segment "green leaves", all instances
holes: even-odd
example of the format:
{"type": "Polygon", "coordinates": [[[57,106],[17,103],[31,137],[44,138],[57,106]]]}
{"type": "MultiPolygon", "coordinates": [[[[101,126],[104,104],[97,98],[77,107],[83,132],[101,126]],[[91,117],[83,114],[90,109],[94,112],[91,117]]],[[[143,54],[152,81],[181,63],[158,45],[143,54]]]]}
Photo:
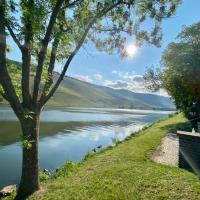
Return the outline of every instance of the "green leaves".
{"type": "Polygon", "coordinates": [[[193,126],[196,126],[195,122],[199,121],[200,113],[200,90],[199,92],[200,84],[200,58],[200,22],[188,27],[184,27],[182,32],[177,36],[178,42],[170,43],[166,49],[163,54],[161,63],[163,67],[163,72],[158,72],[152,68],[149,69],[144,77],[148,88],[155,91],[161,88],[161,87],[166,89],[168,93],[173,99],[176,105],[177,109],[181,110],[185,115],[188,119],[192,120],[193,126]]]}
{"type": "Polygon", "coordinates": [[[7,64],[9,73],[11,77],[13,85],[15,89],[16,93],[19,98],[21,98],[21,81],[20,83],[21,77],[21,68],[18,64],[11,61],[7,60],[7,64]]]}
{"type": "MultiPolygon", "coordinates": [[[[159,46],[162,36],[160,26],[157,22],[172,15],[180,2],[180,0],[161,0],[157,1],[151,0],[143,0],[141,1],[129,1],[126,3],[122,2],[117,6],[112,9],[102,17],[98,18],[97,20],[85,41],[87,42],[90,40],[95,43],[96,47],[100,50],[111,53],[116,51],[120,53],[123,51],[125,40],[128,36],[133,36],[139,45],[146,41],[157,46],[159,46]],[[155,25],[152,31],[143,30],[141,27],[144,22],[150,18],[155,25]]],[[[60,42],[59,51],[57,57],[57,61],[64,61],[72,51],[83,34],[86,27],[93,18],[104,9],[110,7],[114,4],[121,1],[119,0],[100,0],[96,1],[92,0],[86,0],[84,1],[78,1],[70,7],[66,6],[70,3],[68,1],[64,2],[56,21],[52,35],[52,42],[54,38],[59,36],[60,42]]],[[[32,41],[33,48],[32,54],[37,60],[37,49],[39,49],[42,39],[45,33],[51,12],[55,5],[56,0],[35,0],[37,1],[29,0],[21,0],[18,2],[11,0],[7,2],[7,10],[9,14],[8,18],[9,18],[13,28],[18,31],[18,35],[22,41],[29,35],[32,41]],[[12,12],[17,12],[21,19],[16,19],[12,12]],[[27,29],[27,24],[31,24],[31,29],[27,29]]]]}
{"type": "MultiPolygon", "coordinates": [[[[191,26],[183,29],[183,30],[178,36],[179,42],[177,43],[173,43],[169,44],[163,55],[162,62],[166,69],[165,68],[165,73],[170,75],[171,78],[173,76],[172,75],[178,79],[180,83],[179,84],[189,93],[193,96],[199,99],[200,98],[200,94],[199,90],[200,82],[199,78],[198,78],[200,74],[200,67],[199,69],[200,61],[199,57],[200,47],[200,33],[199,35],[200,29],[200,23],[198,23],[191,26]]],[[[166,75],[166,80],[168,80],[167,77],[166,75]]]]}
{"type": "Polygon", "coordinates": [[[34,140],[30,140],[30,136],[23,136],[21,137],[21,141],[23,148],[24,148],[28,150],[32,148],[32,143],[36,142],[34,140]]]}
{"type": "Polygon", "coordinates": [[[24,108],[24,115],[25,119],[33,119],[32,115],[35,113],[31,111],[27,108],[24,108]]]}
{"type": "Polygon", "coordinates": [[[146,88],[150,90],[151,91],[155,92],[159,90],[162,87],[161,82],[161,78],[162,74],[159,68],[155,69],[154,70],[153,66],[149,68],[148,68],[144,76],[143,77],[145,81],[146,88]]]}
{"type": "MultiPolygon", "coordinates": [[[[31,98],[33,81],[37,70],[36,66],[40,66],[39,69],[42,74],[42,80],[39,81],[40,87],[36,87],[39,92],[43,91],[45,97],[51,88],[53,78],[51,73],[57,63],[65,63],[70,57],[70,62],[72,57],[76,54],[79,49],[75,47],[81,46],[90,41],[93,42],[98,50],[107,52],[108,54],[117,53],[123,58],[125,55],[124,50],[128,39],[132,39],[139,46],[146,42],[159,47],[162,38],[161,23],[162,19],[171,16],[175,11],[181,0],[147,0],[135,1],[109,0],[104,0],[64,1],[60,8],[55,22],[49,34],[50,38],[47,50],[44,48],[44,56],[41,63],[42,66],[38,65],[38,54],[41,50],[47,30],[49,22],[57,1],[55,0],[21,0],[19,1],[7,0],[5,5],[6,9],[6,16],[7,22],[13,31],[8,31],[21,50],[25,48],[30,56],[27,68],[30,68],[30,77],[26,76],[26,83],[30,82],[30,89],[26,89],[26,95],[30,93],[28,102],[31,98]],[[148,21],[152,24],[151,28],[146,29],[144,24],[148,21]],[[54,48],[53,42],[57,39],[57,48],[54,48]],[[71,58],[72,52],[74,54],[71,58]]],[[[15,67],[11,63],[7,63],[14,87],[21,102],[22,100],[22,85],[21,87],[22,72],[21,67],[15,67]]],[[[42,100],[36,95],[37,101],[42,100]]],[[[23,64],[23,69],[25,72],[25,67],[23,64]]]]}

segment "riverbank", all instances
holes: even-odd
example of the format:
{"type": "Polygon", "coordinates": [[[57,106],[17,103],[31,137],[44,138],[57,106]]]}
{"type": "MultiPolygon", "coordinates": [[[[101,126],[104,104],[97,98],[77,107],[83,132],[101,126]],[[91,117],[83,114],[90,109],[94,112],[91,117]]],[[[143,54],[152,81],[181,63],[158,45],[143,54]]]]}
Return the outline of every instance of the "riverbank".
{"type": "MultiPolygon", "coordinates": [[[[95,109],[62,108],[58,110],[49,110],[43,111],[41,115],[39,151],[40,155],[40,168],[43,169],[54,170],[64,165],[67,159],[76,162],[80,162],[87,153],[89,151],[100,146],[105,148],[113,143],[113,141],[124,140],[133,131],[137,131],[146,125],[167,117],[170,112],[161,111],[143,110],[95,109]]],[[[0,145],[4,148],[0,148],[0,159],[2,164],[0,166],[0,188],[18,183],[20,179],[22,151],[21,152],[20,140],[21,130],[19,124],[12,111],[8,109],[2,109],[0,112],[0,145]]]]}
{"type": "Polygon", "coordinates": [[[28,199],[34,200],[48,200],[52,199],[59,200],[68,199],[73,200],[77,199],[82,200],[121,200],[129,200],[133,199],[150,200],[164,199],[183,200],[196,200],[200,199],[200,180],[193,174],[181,169],[156,163],[150,160],[150,157],[166,133],[171,132],[175,132],[177,126],[183,124],[186,120],[180,115],[176,115],[165,120],[159,121],[139,132],[139,134],[133,135],[123,142],[107,149],[101,152],[88,157],[77,166],[71,164],[67,164],[71,171],[67,170],[67,165],[60,170],[54,178],[42,182],[41,190],[28,199]]]}

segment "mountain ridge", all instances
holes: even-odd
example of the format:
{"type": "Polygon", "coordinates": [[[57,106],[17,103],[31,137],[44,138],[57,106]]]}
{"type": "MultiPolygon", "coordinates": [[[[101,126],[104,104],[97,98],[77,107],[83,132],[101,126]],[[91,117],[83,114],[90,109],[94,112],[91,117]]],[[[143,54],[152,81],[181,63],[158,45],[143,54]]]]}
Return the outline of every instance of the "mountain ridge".
{"type": "MultiPolygon", "coordinates": [[[[49,106],[54,106],[77,107],[83,107],[106,108],[116,108],[147,109],[170,110],[175,110],[175,106],[170,98],[154,94],[133,92],[129,90],[121,89],[115,89],[105,86],[97,85],[73,78],[66,75],[58,89],[50,100],[47,104],[49,106]]],[[[17,67],[21,66],[21,63],[13,60],[7,60],[12,63],[14,63],[17,67]]],[[[54,72],[54,81],[56,81],[59,75],[59,72],[54,72]]],[[[2,105],[6,101],[1,102],[2,105]]]]}
{"type": "Polygon", "coordinates": [[[170,98],[158,95],[146,93],[138,93],[123,89],[115,89],[105,86],[97,85],[80,80],[67,76],[66,75],[58,90],[55,94],[53,98],[50,100],[49,105],[57,105],[61,104],[70,107],[104,107],[109,108],[107,107],[118,108],[130,108],[151,109],[160,109],[173,110],[176,108],[170,98]]]}

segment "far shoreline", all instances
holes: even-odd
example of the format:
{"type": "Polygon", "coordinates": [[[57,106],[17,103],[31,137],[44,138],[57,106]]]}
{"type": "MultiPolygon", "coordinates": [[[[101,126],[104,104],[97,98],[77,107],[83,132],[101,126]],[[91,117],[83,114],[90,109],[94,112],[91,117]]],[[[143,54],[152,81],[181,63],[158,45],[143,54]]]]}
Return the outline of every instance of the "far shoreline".
{"type": "MultiPolygon", "coordinates": [[[[116,107],[97,107],[81,106],[82,107],[74,106],[58,105],[52,105],[47,104],[44,108],[43,110],[51,110],[64,108],[67,109],[78,109],[76,110],[81,109],[79,110],[83,109],[96,110],[94,109],[98,110],[102,110],[105,109],[105,110],[109,109],[123,111],[130,110],[134,110],[151,111],[162,111],[177,112],[177,110],[175,109],[159,108],[138,107],[130,108],[126,107],[122,108],[116,107]]],[[[9,104],[5,103],[0,103],[0,109],[3,108],[11,108],[9,104]]]]}

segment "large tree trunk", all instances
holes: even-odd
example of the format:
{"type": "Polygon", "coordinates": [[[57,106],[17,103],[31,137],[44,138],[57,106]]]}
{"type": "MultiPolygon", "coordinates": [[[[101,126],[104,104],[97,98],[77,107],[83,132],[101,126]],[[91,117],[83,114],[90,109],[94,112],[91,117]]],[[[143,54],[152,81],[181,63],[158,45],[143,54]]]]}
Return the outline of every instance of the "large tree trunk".
{"type": "Polygon", "coordinates": [[[21,124],[23,135],[23,140],[28,140],[32,146],[28,148],[26,145],[23,145],[23,155],[22,172],[21,179],[16,198],[14,199],[19,200],[23,200],[36,191],[39,190],[39,161],[38,150],[39,130],[39,114],[35,115],[34,115],[32,119],[21,120],[21,124]]]}

